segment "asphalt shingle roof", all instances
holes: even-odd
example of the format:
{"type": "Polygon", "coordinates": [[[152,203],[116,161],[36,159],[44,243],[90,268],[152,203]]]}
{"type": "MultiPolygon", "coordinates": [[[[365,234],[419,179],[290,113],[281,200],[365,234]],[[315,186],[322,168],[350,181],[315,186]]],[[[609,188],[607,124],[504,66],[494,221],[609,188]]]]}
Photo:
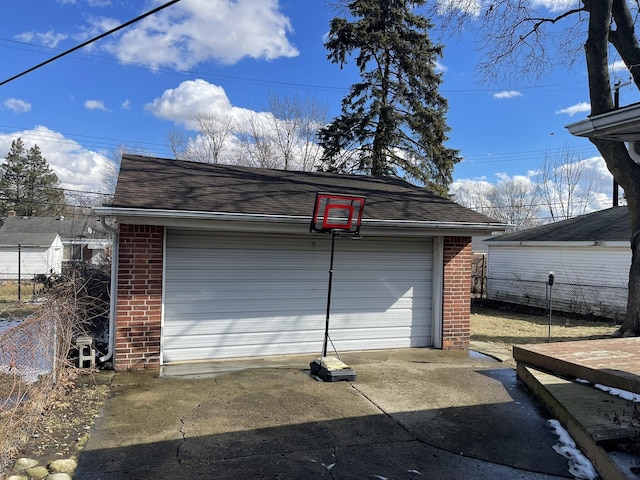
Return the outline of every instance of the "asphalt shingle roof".
{"type": "Polygon", "coordinates": [[[265,169],[154,158],[124,154],[122,160],[114,199],[111,206],[115,208],[149,209],[297,216],[311,216],[317,192],[338,193],[366,197],[363,219],[477,223],[500,223],[495,220],[397,178],[334,174],[321,172],[306,172],[265,169]]]}
{"type": "Polygon", "coordinates": [[[54,232],[42,233],[34,233],[26,232],[18,233],[6,233],[0,232],[0,247],[16,247],[20,245],[24,247],[38,247],[49,248],[53,243],[58,235],[54,232]]]}
{"type": "Polygon", "coordinates": [[[84,217],[66,218],[44,217],[25,217],[15,216],[13,217],[8,217],[0,229],[0,235],[11,234],[37,234],[54,233],[59,235],[64,239],[74,239],[83,237],[92,238],[104,238],[109,237],[102,225],[97,221],[96,217],[84,217]]]}
{"type": "Polygon", "coordinates": [[[630,241],[631,235],[631,228],[628,207],[613,207],[608,209],[587,214],[559,222],[548,224],[517,232],[506,234],[486,240],[490,242],[511,241],[630,241]]]}

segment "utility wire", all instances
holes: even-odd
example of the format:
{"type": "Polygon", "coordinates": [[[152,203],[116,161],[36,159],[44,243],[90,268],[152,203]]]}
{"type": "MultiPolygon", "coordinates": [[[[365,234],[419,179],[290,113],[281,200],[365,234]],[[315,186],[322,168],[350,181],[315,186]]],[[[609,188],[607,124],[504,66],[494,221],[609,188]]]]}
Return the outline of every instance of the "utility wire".
{"type": "Polygon", "coordinates": [[[131,20],[97,36],[55,56],[12,77],[1,82],[0,81],[0,86],[4,85],[39,68],[88,45],[122,29],[147,17],[158,12],[159,11],[180,1],[181,0],[172,0],[164,4],[131,20]]]}

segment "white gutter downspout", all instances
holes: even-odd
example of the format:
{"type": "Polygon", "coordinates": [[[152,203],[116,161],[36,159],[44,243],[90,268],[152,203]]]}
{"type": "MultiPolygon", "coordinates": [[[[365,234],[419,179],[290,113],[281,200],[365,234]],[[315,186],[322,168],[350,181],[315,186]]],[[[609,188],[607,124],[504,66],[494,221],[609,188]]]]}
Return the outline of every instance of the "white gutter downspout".
{"type": "Polygon", "coordinates": [[[118,230],[106,224],[105,218],[103,215],[100,219],[101,223],[105,229],[111,232],[112,236],[112,249],[111,272],[110,299],[110,304],[108,342],[108,350],[106,354],[98,359],[101,362],[105,362],[109,360],[113,357],[115,341],[116,308],[117,294],[118,253],[119,239],[118,230]]]}
{"type": "Polygon", "coordinates": [[[433,254],[432,277],[432,343],[434,348],[442,349],[443,344],[442,340],[443,328],[443,299],[444,277],[444,239],[441,235],[433,238],[433,254]]]}

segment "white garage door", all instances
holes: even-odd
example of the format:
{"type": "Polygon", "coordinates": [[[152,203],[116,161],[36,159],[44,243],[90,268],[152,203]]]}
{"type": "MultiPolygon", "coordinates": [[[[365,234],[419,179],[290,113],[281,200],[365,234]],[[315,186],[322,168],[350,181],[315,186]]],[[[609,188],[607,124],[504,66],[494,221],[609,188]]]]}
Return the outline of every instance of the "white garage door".
{"type": "MultiPolygon", "coordinates": [[[[164,316],[162,343],[163,363],[278,354],[322,352],[326,312],[331,245],[331,235],[288,236],[284,235],[238,235],[184,231],[169,231],[167,235],[164,316]]],[[[430,239],[402,240],[364,237],[360,240],[336,238],[330,317],[330,337],[338,351],[431,346],[432,243],[430,239]]]]}

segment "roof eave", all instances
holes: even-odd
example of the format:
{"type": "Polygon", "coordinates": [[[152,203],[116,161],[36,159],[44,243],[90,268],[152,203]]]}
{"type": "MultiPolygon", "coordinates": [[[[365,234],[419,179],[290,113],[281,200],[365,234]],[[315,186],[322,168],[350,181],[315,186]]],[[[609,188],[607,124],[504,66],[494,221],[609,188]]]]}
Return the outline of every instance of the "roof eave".
{"type": "Polygon", "coordinates": [[[640,103],[635,104],[624,107],[601,114],[589,116],[584,120],[570,124],[565,126],[572,135],[591,138],[599,138],[627,142],[635,142],[640,141],[640,103]]]}
{"type": "Polygon", "coordinates": [[[556,240],[552,241],[536,240],[507,240],[491,239],[486,241],[491,247],[512,247],[516,246],[525,247],[544,247],[548,248],[567,247],[606,247],[629,248],[629,241],[609,240],[585,241],[568,240],[566,241],[556,240]]]}
{"type": "MultiPolygon", "coordinates": [[[[270,223],[308,224],[311,220],[311,216],[252,214],[221,212],[210,212],[179,210],[145,209],[117,207],[94,207],[93,212],[99,216],[106,216],[136,218],[152,218],[162,220],[178,219],[183,220],[214,220],[270,223]]],[[[393,228],[415,228],[443,230],[461,230],[472,233],[495,232],[505,231],[509,224],[486,222],[439,222],[429,221],[362,219],[362,226],[393,228]]]]}

